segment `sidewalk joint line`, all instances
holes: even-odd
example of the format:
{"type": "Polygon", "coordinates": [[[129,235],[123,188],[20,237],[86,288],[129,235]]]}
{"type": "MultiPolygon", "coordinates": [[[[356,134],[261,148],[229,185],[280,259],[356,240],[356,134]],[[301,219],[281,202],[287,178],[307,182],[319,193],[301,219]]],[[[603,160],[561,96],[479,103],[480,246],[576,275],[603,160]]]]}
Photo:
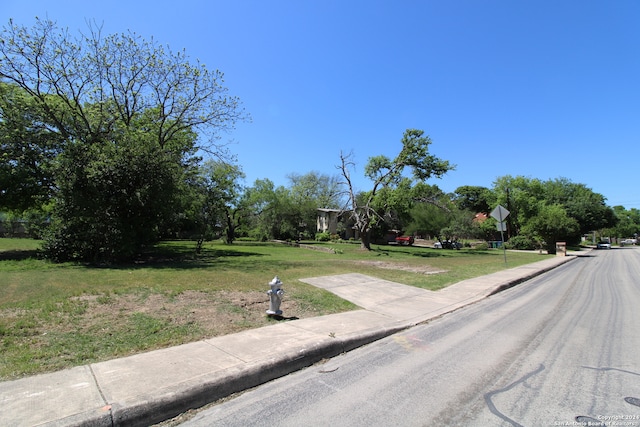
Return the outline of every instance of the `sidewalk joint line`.
{"type": "Polygon", "coordinates": [[[113,412],[111,406],[111,405],[107,400],[105,395],[101,387],[91,364],[89,364],[88,367],[90,371],[92,377],[98,391],[104,404],[104,408],[108,408],[107,409],[109,413],[109,417],[111,426],[114,426],[113,412]]]}

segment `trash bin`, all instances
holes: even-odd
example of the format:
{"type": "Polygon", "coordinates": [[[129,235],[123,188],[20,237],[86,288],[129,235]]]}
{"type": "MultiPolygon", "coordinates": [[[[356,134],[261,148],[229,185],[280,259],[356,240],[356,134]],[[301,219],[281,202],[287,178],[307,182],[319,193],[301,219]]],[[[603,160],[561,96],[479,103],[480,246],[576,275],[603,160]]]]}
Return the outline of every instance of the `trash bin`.
{"type": "Polygon", "coordinates": [[[556,256],[566,256],[566,242],[556,242],[556,256]]]}

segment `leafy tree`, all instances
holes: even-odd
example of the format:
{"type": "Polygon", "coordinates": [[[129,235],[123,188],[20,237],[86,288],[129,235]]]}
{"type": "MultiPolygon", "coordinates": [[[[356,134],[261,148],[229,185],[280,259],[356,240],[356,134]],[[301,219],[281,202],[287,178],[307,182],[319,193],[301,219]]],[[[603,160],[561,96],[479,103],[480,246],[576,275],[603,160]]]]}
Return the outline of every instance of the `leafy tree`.
{"type": "Polygon", "coordinates": [[[231,244],[236,238],[236,231],[241,224],[244,211],[241,199],[243,188],[241,181],[245,176],[240,167],[233,164],[221,161],[210,160],[202,166],[200,174],[200,187],[202,204],[200,208],[203,231],[201,239],[208,233],[217,230],[224,232],[226,243],[231,244]]]}
{"type": "Polygon", "coordinates": [[[508,175],[498,178],[494,183],[493,191],[496,202],[495,205],[500,205],[509,210],[510,214],[507,218],[507,237],[509,238],[519,234],[528,221],[537,214],[539,206],[539,201],[544,200],[544,189],[541,180],[519,176],[515,177],[508,175]]]}
{"type": "Polygon", "coordinates": [[[538,214],[529,220],[523,230],[523,235],[532,236],[534,239],[545,243],[548,254],[556,254],[556,242],[570,240],[579,230],[579,226],[578,221],[568,215],[564,207],[559,204],[548,204],[544,202],[540,202],[538,214]]]}
{"type": "Polygon", "coordinates": [[[365,167],[365,176],[373,182],[372,189],[359,198],[352,185],[350,174],[350,170],[354,165],[350,155],[341,154],[341,163],[339,167],[347,189],[349,199],[348,203],[353,221],[360,234],[362,248],[370,250],[372,229],[378,221],[384,219],[384,212],[379,212],[375,206],[375,199],[379,191],[384,188],[395,188],[403,181],[405,168],[411,168],[412,178],[418,182],[423,181],[433,176],[440,177],[454,167],[447,162],[429,154],[429,146],[432,141],[423,131],[415,129],[409,129],[404,132],[402,140],[402,148],[397,156],[393,160],[384,155],[370,157],[365,167]]]}
{"type": "Polygon", "coordinates": [[[341,200],[342,194],[339,178],[335,176],[331,176],[314,171],[303,175],[297,174],[290,174],[288,177],[290,184],[289,190],[293,205],[293,209],[298,212],[300,218],[294,219],[299,222],[292,224],[292,228],[298,228],[299,232],[303,233],[311,237],[315,234],[316,228],[317,208],[338,209],[342,204],[341,200]]]}
{"type": "Polygon", "coordinates": [[[49,129],[46,119],[31,98],[17,85],[0,82],[0,210],[21,212],[26,210],[39,209],[50,200],[55,188],[52,167],[53,162],[60,149],[62,141],[59,135],[49,129]]]}
{"type": "Polygon", "coordinates": [[[455,241],[462,239],[469,239],[481,237],[484,234],[480,227],[474,220],[474,216],[468,211],[458,209],[452,212],[449,226],[441,230],[440,236],[443,236],[446,240],[455,241]]]}
{"type": "Polygon", "coordinates": [[[326,208],[330,209],[337,208],[341,205],[342,191],[339,177],[323,174],[316,171],[313,171],[302,175],[295,173],[289,174],[288,177],[292,194],[296,200],[313,200],[318,208],[326,208]]]}
{"type": "Polygon", "coordinates": [[[449,213],[430,203],[423,202],[421,203],[416,203],[411,210],[411,215],[412,221],[407,225],[407,233],[436,237],[439,241],[442,234],[441,231],[451,224],[451,217],[449,213]]]}
{"type": "Polygon", "coordinates": [[[492,211],[491,201],[492,197],[491,192],[488,188],[479,186],[462,186],[455,189],[453,200],[458,209],[465,210],[475,213],[481,213],[479,212],[487,213],[492,211]]]}
{"type": "Polygon", "coordinates": [[[44,252],[51,258],[59,261],[70,260],[100,261],[129,259],[139,254],[141,250],[157,241],[164,227],[173,215],[174,197],[180,187],[183,176],[182,166],[177,159],[181,154],[164,151],[152,141],[144,141],[139,136],[135,139],[123,138],[117,142],[108,142],[98,145],[75,144],[69,147],[58,157],[57,178],[59,185],[52,224],[45,234],[44,252]]]}
{"type": "Polygon", "coordinates": [[[226,155],[225,147],[216,143],[221,131],[232,129],[236,122],[246,117],[237,99],[228,95],[221,72],[209,70],[199,63],[192,64],[184,52],[173,53],[153,40],[148,41],[132,33],[103,36],[99,28],[90,26],[87,34],[74,36],[51,21],[38,19],[32,29],[17,26],[11,20],[0,35],[0,78],[21,88],[29,97],[29,103],[61,144],[61,151],[56,158],[54,176],[56,191],[53,227],[47,239],[46,251],[52,258],[95,260],[131,257],[155,240],[172,217],[171,207],[176,205],[185,175],[194,164],[194,154],[199,149],[213,154],[226,155]]]}
{"type": "Polygon", "coordinates": [[[440,225],[440,229],[448,225],[456,208],[451,202],[450,197],[435,185],[429,185],[423,182],[414,183],[410,178],[402,178],[395,187],[382,187],[376,196],[373,204],[375,211],[383,213],[382,221],[376,222],[376,232],[381,234],[389,230],[398,230],[408,234],[416,234],[436,236],[440,234],[438,229],[434,230],[432,226],[435,223],[442,223],[443,219],[445,224],[440,225]],[[432,222],[430,218],[425,218],[420,211],[427,207],[433,207],[434,209],[427,208],[429,215],[434,217],[432,222]]]}
{"type": "Polygon", "coordinates": [[[605,197],[600,194],[594,192],[583,184],[574,183],[565,178],[558,178],[560,179],[551,180],[544,183],[546,202],[550,204],[561,204],[566,210],[568,215],[576,220],[579,225],[577,235],[585,234],[595,230],[614,227],[618,219],[615,215],[613,209],[607,206],[605,197]]]}
{"type": "MultiPolygon", "coordinates": [[[[396,187],[385,186],[381,187],[372,201],[371,205],[375,211],[382,215],[374,221],[375,226],[372,230],[375,234],[375,238],[382,238],[389,230],[398,231],[405,231],[406,226],[411,220],[411,209],[415,202],[413,199],[412,182],[409,178],[404,178],[399,181],[396,187]]],[[[366,196],[364,192],[361,196],[366,196]]]]}
{"type": "Polygon", "coordinates": [[[202,149],[217,149],[214,143],[218,132],[232,128],[236,121],[245,117],[237,98],[228,96],[228,91],[223,85],[223,74],[219,71],[210,71],[199,63],[192,65],[184,51],[175,53],[166,49],[153,40],[145,40],[133,33],[103,36],[99,28],[91,26],[87,35],[72,36],[68,30],[59,29],[53,21],[38,19],[31,29],[15,25],[12,21],[3,29],[0,47],[0,77],[21,87],[34,98],[60,133],[67,138],[87,143],[100,142],[123,126],[128,127],[144,114],[156,126],[148,130],[161,148],[185,131],[193,131],[210,137],[206,140],[201,136],[202,149]],[[58,95],[52,104],[51,95],[58,95]]]}
{"type": "Polygon", "coordinates": [[[640,210],[633,208],[628,210],[621,206],[615,206],[612,208],[617,219],[617,223],[613,234],[618,237],[625,238],[637,237],[640,232],[640,210]]]}
{"type": "Polygon", "coordinates": [[[284,240],[297,238],[303,218],[291,195],[290,190],[282,186],[277,186],[269,179],[255,180],[254,185],[246,189],[243,202],[247,205],[252,213],[250,220],[250,235],[259,240],[278,239],[284,240]]]}
{"type": "Polygon", "coordinates": [[[570,244],[577,244],[583,234],[606,227],[613,227],[617,220],[612,209],[606,206],[604,197],[581,184],[575,184],[565,178],[545,181],[522,177],[505,176],[496,180],[493,191],[497,201],[511,212],[507,219],[509,238],[522,234],[528,234],[531,238],[545,241],[550,251],[555,252],[555,242],[547,239],[559,239],[570,244]],[[564,232],[560,227],[565,227],[564,232]],[[550,220],[548,224],[543,223],[550,220]]]}

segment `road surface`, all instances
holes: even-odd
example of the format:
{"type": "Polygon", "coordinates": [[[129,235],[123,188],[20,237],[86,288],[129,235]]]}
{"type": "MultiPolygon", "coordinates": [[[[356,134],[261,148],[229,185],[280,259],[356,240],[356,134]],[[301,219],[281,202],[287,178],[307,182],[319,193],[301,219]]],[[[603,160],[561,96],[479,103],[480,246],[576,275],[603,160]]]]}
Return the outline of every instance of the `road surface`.
{"type": "Polygon", "coordinates": [[[564,426],[579,425],[640,426],[640,335],[636,328],[640,326],[640,248],[626,247],[591,253],[539,277],[426,324],[421,325],[243,393],[200,412],[182,426],[389,426],[564,426]]]}

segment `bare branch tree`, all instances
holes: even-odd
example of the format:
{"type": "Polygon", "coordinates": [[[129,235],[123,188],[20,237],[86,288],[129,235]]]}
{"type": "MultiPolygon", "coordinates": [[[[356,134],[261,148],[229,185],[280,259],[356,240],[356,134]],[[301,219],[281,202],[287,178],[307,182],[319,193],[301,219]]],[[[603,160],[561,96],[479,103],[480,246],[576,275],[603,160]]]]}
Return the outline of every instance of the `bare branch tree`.
{"type": "Polygon", "coordinates": [[[158,44],[154,39],[146,40],[132,32],[102,36],[101,28],[90,24],[88,33],[74,36],[51,21],[38,19],[34,27],[29,29],[15,25],[11,20],[0,36],[0,78],[15,83],[39,101],[60,132],[67,137],[89,143],[98,142],[115,131],[117,126],[130,126],[133,120],[144,115],[153,122],[158,144],[162,146],[187,130],[199,133],[201,149],[215,151],[220,132],[232,129],[238,121],[249,119],[238,98],[229,96],[222,72],[209,70],[197,61],[193,65],[184,51],[176,53],[158,44]],[[55,102],[64,102],[66,108],[59,108],[55,102]]]}
{"type": "Polygon", "coordinates": [[[365,176],[373,182],[372,191],[356,194],[353,187],[350,175],[350,170],[354,165],[351,154],[347,155],[340,153],[341,164],[337,167],[341,172],[348,195],[348,209],[355,227],[360,234],[362,248],[371,250],[371,232],[372,228],[378,220],[384,221],[387,212],[377,212],[374,206],[374,202],[381,188],[396,188],[403,179],[403,172],[407,167],[411,168],[414,180],[421,182],[433,176],[439,177],[455,167],[447,161],[442,160],[430,154],[428,150],[431,140],[428,136],[423,136],[424,132],[416,129],[406,129],[402,139],[402,149],[394,160],[382,155],[369,158],[365,168],[365,176]]]}

